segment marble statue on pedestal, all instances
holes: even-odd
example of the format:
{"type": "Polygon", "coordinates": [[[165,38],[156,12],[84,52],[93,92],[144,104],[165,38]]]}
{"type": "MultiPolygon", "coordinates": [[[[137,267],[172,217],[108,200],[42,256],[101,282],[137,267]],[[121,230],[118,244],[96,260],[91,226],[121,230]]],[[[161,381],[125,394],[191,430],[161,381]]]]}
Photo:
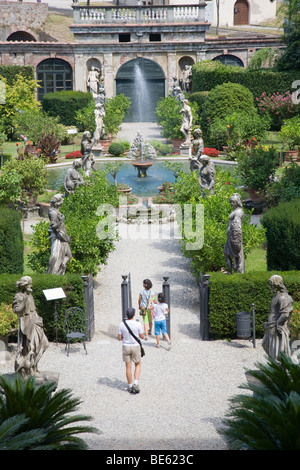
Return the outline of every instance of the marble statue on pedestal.
{"type": "Polygon", "coordinates": [[[15,362],[15,372],[21,374],[24,379],[30,376],[36,376],[38,372],[38,363],[49,344],[43,328],[43,319],[37,313],[34,300],[32,294],[32,277],[25,276],[15,283],[18,290],[13,300],[12,307],[14,312],[19,316],[19,321],[17,352],[15,362]]]}
{"type": "Polygon", "coordinates": [[[182,115],[182,120],[181,131],[184,135],[185,139],[186,139],[184,143],[186,145],[190,145],[191,141],[191,134],[193,117],[192,114],[191,109],[188,103],[188,100],[184,99],[182,102],[182,110],[181,108],[180,112],[182,115]]]}
{"type": "Polygon", "coordinates": [[[62,204],[64,199],[62,194],[57,194],[50,201],[51,206],[48,212],[48,215],[50,220],[49,231],[49,238],[51,241],[51,253],[47,270],[48,274],[64,275],[65,273],[67,264],[72,257],[72,253],[70,247],[71,238],[67,235],[64,221],[65,219],[64,215],[60,213],[59,209],[62,204]]]}
{"type": "Polygon", "coordinates": [[[91,69],[88,74],[87,85],[88,90],[92,93],[93,97],[96,98],[98,94],[99,89],[100,75],[100,70],[97,68],[93,66],[92,65],[91,69]]]}
{"type": "Polygon", "coordinates": [[[293,309],[293,299],[288,293],[281,276],[277,275],[270,276],[269,282],[270,288],[273,294],[268,321],[264,323],[264,327],[265,333],[262,342],[262,347],[268,355],[274,359],[277,359],[280,353],[284,353],[290,356],[291,353],[289,341],[290,335],[288,325],[293,309]]]}
{"type": "Polygon", "coordinates": [[[227,239],[224,248],[224,253],[226,265],[229,273],[232,274],[232,270],[237,273],[245,273],[245,262],[243,248],[242,223],[244,214],[240,195],[238,193],[234,193],[230,199],[230,203],[233,209],[229,216],[229,219],[227,231],[227,239]]]}
{"type": "Polygon", "coordinates": [[[181,77],[180,81],[181,87],[184,92],[189,92],[191,91],[192,75],[192,65],[185,65],[185,66],[181,73],[181,77]]]}

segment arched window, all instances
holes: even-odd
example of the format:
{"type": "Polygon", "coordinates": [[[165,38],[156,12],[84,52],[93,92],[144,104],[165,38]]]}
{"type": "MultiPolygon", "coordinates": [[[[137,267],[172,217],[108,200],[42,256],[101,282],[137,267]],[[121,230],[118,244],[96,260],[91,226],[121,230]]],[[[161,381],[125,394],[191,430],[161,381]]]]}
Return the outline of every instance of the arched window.
{"type": "Polygon", "coordinates": [[[36,42],[36,40],[34,37],[34,36],[27,32],[23,31],[17,31],[13,33],[7,38],[7,41],[11,42],[15,41],[20,42],[36,42]]]}
{"type": "Polygon", "coordinates": [[[244,65],[241,59],[235,56],[228,54],[226,55],[222,55],[218,56],[213,59],[215,61],[219,61],[223,64],[226,65],[230,65],[244,67],[244,65]]]}
{"type": "Polygon", "coordinates": [[[38,89],[38,98],[41,102],[43,95],[49,92],[53,92],[67,90],[73,90],[73,73],[72,68],[69,63],[61,59],[46,59],[40,63],[37,67],[37,80],[40,86],[38,89]]]}

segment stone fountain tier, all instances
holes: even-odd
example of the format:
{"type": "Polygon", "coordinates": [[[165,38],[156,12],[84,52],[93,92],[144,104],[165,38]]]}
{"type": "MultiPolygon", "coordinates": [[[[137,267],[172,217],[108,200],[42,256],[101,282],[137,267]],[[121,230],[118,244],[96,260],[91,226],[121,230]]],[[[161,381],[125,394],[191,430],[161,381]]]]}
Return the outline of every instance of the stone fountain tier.
{"type": "Polygon", "coordinates": [[[146,177],[148,168],[152,166],[153,164],[153,162],[149,160],[144,160],[140,159],[142,160],[136,160],[132,162],[132,165],[138,169],[138,177],[146,177]]]}

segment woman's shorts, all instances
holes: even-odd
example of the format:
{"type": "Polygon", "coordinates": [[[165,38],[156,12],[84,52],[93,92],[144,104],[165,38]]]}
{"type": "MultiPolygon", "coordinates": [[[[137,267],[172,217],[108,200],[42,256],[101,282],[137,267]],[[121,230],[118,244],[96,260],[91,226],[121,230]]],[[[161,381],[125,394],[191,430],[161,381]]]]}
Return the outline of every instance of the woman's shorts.
{"type": "Polygon", "coordinates": [[[125,345],[124,344],[122,348],[123,356],[123,361],[127,363],[130,362],[132,362],[137,363],[141,361],[141,349],[139,345],[135,346],[125,345]]]}
{"type": "Polygon", "coordinates": [[[150,323],[151,322],[152,324],[153,319],[152,321],[151,309],[147,309],[145,310],[146,314],[147,315],[142,315],[144,324],[150,323]]]}
{"type": "Polygon", "coordinates": [[[167,333],[166,326],[166,319],[159,321],[155,321],[155,336],[159,336],[161,331],[162,335],[163,335],[167,333]]]}

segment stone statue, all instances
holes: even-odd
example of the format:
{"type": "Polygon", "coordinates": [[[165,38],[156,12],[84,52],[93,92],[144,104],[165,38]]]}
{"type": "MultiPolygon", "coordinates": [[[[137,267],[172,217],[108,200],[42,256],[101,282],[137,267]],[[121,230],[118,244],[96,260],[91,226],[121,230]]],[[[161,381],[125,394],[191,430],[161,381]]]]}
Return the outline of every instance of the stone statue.
{"type": "Polygon", "coordinates": [[[93,66],[92,65],[91,69],[88,74],[87,85],[88,89],[92,94],[94,98],[96,98],[98,94],[98,90],[100,78],[100,70],[97,68],[93,66]]]}
{"type": "Polygon", "coordinates": [[[232,274],[232,269],[237,273],[245,273],[245,264],[243,248],[242,226],[242,222],[244,214],[242,207],[241,197],[238,193],[234,193],[230,199],[230,203],[233,209],[229,216],[229,219],[227,231],[227,240],[224,247],[224,252],[226,264],[229,273],[232,274]]]}
{"type": "Polygon", "coordinates": [[[93,169],[95,163],[94,158],[92,152],[92,148],[94,144],[92,140],[91,135],[89,131],[84,131],[81,143],[82,163],[82,167],[85,172],[85,173],[88,177],[93,169]]]}
{"type": "Polygon", "coordinates": [[[178,86],[180,90],[181,90],[179,86],[178,81],[176,77],[172,77],[173,82],[172,85],[171,89],[171,93],[170,93],[172,97],[176,98],[177,94],[178,86]]]}
{"type": "MultiPolygon", "coordinates": [[[[203,190],[209,190],[210,194],[214,194],[215,174],[214,164],[207,155],[201,155],[199,159],[200,166],[199,175],[198,181],[200,186],[203,190]]],[[[205,197],[205,191],[201,194],[205,197]]]]}
{"type": "Polygon", "coordinates": [[[30,376],[36,376],[38,371],[37,368],[38,363],[49,344],[43,328],[43,319],[37,313],[34,300],[32,294],[32,277],[25,276],[15,283],[18,290],[13,300],[12,306],[14,313],[18,314],[19,320],[18,339],[17,352],[15,362],[15,372],[21,374],[24,379],[30,376]]]}
{"type": "Polygon", "coordinates": [[[184,135],[186,140],[184,144],[189,145],[191,141],[191,135],[192,123],[193,119],[191,109],[189,105],[188,104],[188,100],[184,99],[182,102],[182,110],[181,108],[180,112],[182,115],[182,120],[181,131],[184,135]]]}
{"type": "Polygon", "coordinates": [[[105,116],[105,107],[104,103],[100,102],[96,103],[94,111],[96,127],[94,134],[94,142],[97,143],[104,137],[105,133],[104,123],[103,120],[105,116]]]}
{"type": "Polygon", "coordinates": [[[62,194],[57,194],[50,201],[51,206],[48,212],[49,220],[50,218],[49,234],[49,238],[51,241],[51,253],[47,270],[47,273],[51,274],[64,275],[65,273],[67,264],[73,256],[69,245],[71,241],[69,236],[67,235],[64,221],[65,217],[59,211],[64,199],[62,194]]]}
{"type": "Polygon", "coordinates": [[[204,148],[204,144],[202,136],[202,132],[199,128],[194,130],[193,134],[194,138],[190,146],[189,150],[190,170],[192,171],[199,170],[201,165],[200,162],[200,158],[202,154],[204,148]]]}
{"type": "Polygon", "coordinates": [[[181,77],[180,81],[182,90],[185,92],[190,92],[191,90],[192,72],[192,65],[185,65],[185,67],[182,71],[181,73],[181,77]]]}
{"type": "Polygon", "coordinates": [[[181,103],[185,98],[185,96],[180,87],[181,86],[175,86],[173,90],[173,95],[176,100],[177,101],[181,103]]]}
{"type": "Polygon", "coordinates": [[[77,159],[76,161],[75,159],[72,165],[67,171],[64,182],[64,186],[66,193],[66,195],[75,191],[76,187],[80,186],[80,185],[84,184],[84,181],[81,175],[78,170],[81,166],[81,161],[77,159]]]}
{"type": "Polygon", "coordinates": [[[268,321],[264,323],[265,333],[262,342],[262,347],[270,357],[277,359],[280,353],[285,353],[290,356],[291,352],[289,342],[290,333],[289,332],[288,323],[292,313],[293,307],[293,299],[288,293],[286,287],[284,286],[282,277],[278,275],[274,275],[269,278],[269,283],[272,293],[274,294],[271,301],[270,311],[268,321]]]}

